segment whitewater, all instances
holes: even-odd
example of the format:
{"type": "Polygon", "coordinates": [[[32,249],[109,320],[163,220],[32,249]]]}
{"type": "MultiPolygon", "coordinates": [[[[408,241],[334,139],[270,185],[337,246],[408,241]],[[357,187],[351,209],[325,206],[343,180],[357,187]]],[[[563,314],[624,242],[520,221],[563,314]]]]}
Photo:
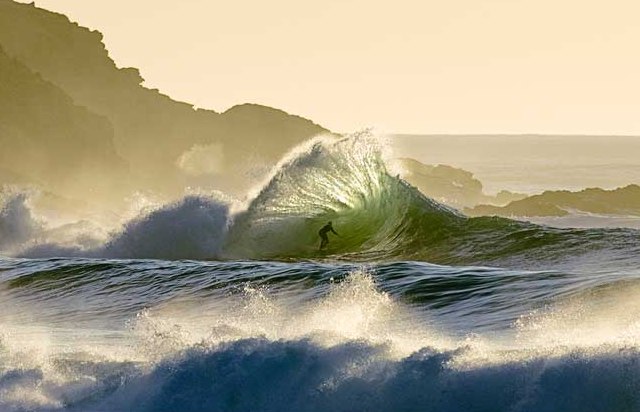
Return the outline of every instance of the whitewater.
{"type": "Polygon", "coordinates": [[[5,201],[0,212],[0,248],[5,250],[0,258],[0,411],[640,411],[640,231],[627,228],[557,228],[494,217],[470,218],[427,197],[402,179],[384,154],[384,145],[368,131],[344,138],[315,138],[288,153],[245,202],[233,202],[221,194],[195,194],[132,218],[101,240],[85,241],[91,233],[83,233],[71,240],[56,238],[57,231],[45,231],[28,203],[28,195],[17,193],[5,201]],[[318,251],[318,229],[330,220],[341,236],[332,236],[326,250],[318,251]]]}

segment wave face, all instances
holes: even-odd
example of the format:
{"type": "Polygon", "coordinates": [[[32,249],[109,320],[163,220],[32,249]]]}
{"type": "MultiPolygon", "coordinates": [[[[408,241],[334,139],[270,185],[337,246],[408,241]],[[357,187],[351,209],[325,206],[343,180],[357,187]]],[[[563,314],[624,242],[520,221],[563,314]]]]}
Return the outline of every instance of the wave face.
{"type": "Polygon", "coordinates": [[[298,150],[280,165],[276,173],[244,212],[235,217],[225,249],[228,256],[258,258],[299,258],[338,255],[345,257],[372,256],[387,258],[406,254],[412,248],[411,241],[418,231],[424,241],[428,237],[437,237],[441,228],[465,219],[455,211],[428,198],[399,178],[390,176],[383,161],[378,141],[367,133],[339,140],[319,139],[298,150]],[[318,229],[331,220],[340,236],[333,236],[325,251],[318,253],[318,229]]]}
{"type": "Polygon", "coordinates": [[[81,259],[0,259],[0,409],[4,411],[346,411],[357,410],[380,411],[640,411],[640,330],[638,326],[640,283],[638,269],[625,271],[529,271],[457,266],[440,266],[414,262],[386,263],[363,268],[350,263],[276,262],[218,262],[81,259]]]}

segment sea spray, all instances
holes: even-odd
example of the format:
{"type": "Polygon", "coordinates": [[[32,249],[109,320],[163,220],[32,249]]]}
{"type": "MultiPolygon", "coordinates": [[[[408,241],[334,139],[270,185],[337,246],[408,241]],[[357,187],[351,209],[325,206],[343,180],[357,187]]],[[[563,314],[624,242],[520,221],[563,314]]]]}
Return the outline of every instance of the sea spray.
{"type": "Polygon", "coordinates": [[[35,239],[42,231],[42,224],[35,219],[28,203],[28,193],[11,190],[0,191],[0,254],[5,251],[11,251],[35,239]]]}
{"type": "Polygon", "coordinates": [[[625,304],[636,298],[637,273],[610,269],[606,274],[512,271],[493,268],[439,266],[410,262],[366,266],[324,263],[143,261],[85,259],[15,260],[0,261],[2,342],[0,349],[0,409],[8,411],[118,411],[211,410],[215,411],[286,410],[314,411],[363,409],[374,411],[397,410],[454,411],[529,411],[552,410],[581,411],[638,410],[640,385],[638,340],[625,329],[625,318],[613,324],[621,334],[594,334],[588,343],[572,341],[591,325],[590,320],[626,311],[630,321],[639,308],[625,304]],[[549,338],[556,320],[568,319],[557,323],[567,338],[549,338]],[[529,323],[536,310],[547,315],[529,323]]]}

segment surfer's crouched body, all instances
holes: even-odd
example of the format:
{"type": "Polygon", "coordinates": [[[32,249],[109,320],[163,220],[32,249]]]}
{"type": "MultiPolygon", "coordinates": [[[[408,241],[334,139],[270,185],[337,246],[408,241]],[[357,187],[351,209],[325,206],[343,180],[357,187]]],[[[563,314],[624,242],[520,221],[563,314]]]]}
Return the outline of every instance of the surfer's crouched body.
{"type": "Polygon", "coordinates": [[[336,235],[338,235],[336,231],[333,229],[331,220],[326,225],[321,228],[318,233],[321,238],[321,241],[319,249],[322,250],[329,242],[329,240],[327,234],[330,231],[336,235]]]}

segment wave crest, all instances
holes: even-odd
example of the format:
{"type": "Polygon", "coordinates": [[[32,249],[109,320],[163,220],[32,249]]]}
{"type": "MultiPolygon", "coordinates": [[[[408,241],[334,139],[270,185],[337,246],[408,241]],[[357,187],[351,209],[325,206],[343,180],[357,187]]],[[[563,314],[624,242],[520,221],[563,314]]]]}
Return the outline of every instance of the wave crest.
{"type": "Polygon", "coordinates": [[[367,132],[340,139],[318,139],[310,143],[293,157],[281,164],[276,174],[249,205],[246,211],[236,216],[225,249],[228,256],[235,257],[267,258],[290,257],[311,257],[321,255],[382,255],[386,257],[406,253],[414,231],[434,229],[448,222],[463,220],[462,216],[453,210],[426,197],[398,177],[391,176],[387,171],[378,140],[367,132]],[[318,230],[328,221],[332,221],[339,236],[333,237],[324,254],[318,252],[318,230]]]}

